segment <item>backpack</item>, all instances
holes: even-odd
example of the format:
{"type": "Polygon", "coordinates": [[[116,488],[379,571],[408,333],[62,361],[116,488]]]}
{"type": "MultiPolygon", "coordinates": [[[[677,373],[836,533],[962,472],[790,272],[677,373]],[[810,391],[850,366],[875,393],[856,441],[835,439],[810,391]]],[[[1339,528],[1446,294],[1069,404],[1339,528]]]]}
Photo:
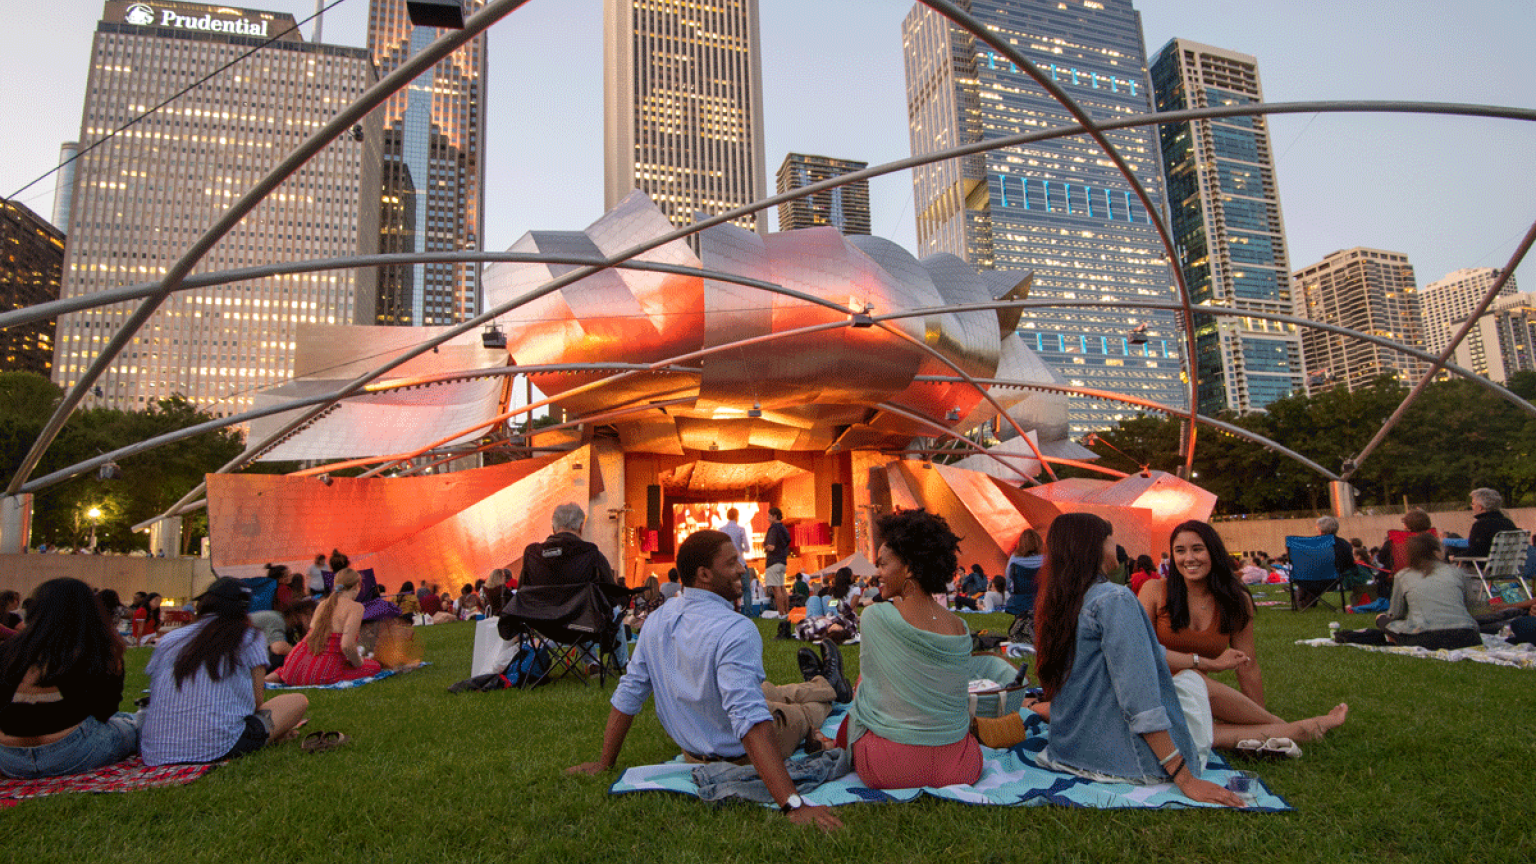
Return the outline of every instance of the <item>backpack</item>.
{"type": "Polygon", "coordinates": [[[549,682],[546,676],[553,660],[546,644],[532,645],[525,641],[502,672],[484,674],[458,682],[448,688],[449,693],[476,692],[485,692],[525,686],[530,683],[535,686],[549,682]]]}

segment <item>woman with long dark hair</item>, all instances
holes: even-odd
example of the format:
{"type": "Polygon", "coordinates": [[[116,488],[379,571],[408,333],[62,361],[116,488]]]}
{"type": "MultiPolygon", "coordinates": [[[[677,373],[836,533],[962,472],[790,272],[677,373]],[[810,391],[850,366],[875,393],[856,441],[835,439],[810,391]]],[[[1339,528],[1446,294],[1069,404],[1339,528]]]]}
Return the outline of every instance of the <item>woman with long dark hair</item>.
{"type": "Polygon", "coordinates": [[[1145,784],[1173,782],[1186,797],[1197,801],[1240,807],[1236,794],[1198,777],[1210,744],[1208,715],[1196,718],[1194,733],[1151,625],[1128,588],[1110,582],[1107,575],[1119,566],[1111,524],[1094,514],[1068,512],[1053,520],[1046,541],[1046,575],[1036,611],[1038,673],[1050,706],[1049,744],[1036,758],[1042,766],[1094,779],[1145,784]]]}
{"type": "Polygon", "coordinates": [[[1335,641],[1368,644],[1397,644],[1422,647],[1432,650],[1474,647],[1482,644],[1477,622],[1468,611],[1468,584],[1464,571],[1442,560],[1440,542],[1434,534],[1420,533],[1408,538],[1405,551],[1405,567],[1393,577],[1389,610],[1376,618],[1377,629],[1336,632],[1335,641]]]}
{"type": "Polygon", "coordinates": [[[362,577],[354,570],[347,568],[336,573],[333,583],[333,592],[322,601],[312,616],[309,634],[293,648],[282,668],[273,672],[268,680],[289,685],[321,685],[374,676],[383,669],[379,661],[363,657],[358,643],[364,611],[361,603],[356,600],[362,577]]]}
{"type": "Polygon", "coordinates": [[[1312,741],[1345,722],[1348,705],[1338,705],[1329,714],[1291,724],[1265,709],[1265,696],[1256,651],[1253,626],[1255,609],[1247,589],[1231,568],[1232,559],[1216,529],[1201,520],[1189,520],[1175,527],[1170,537],[1171,564],[1167,578],[1146,584],[1139,599],[1165,651],[1166,663],[1172,671],[1192,671],[1206,677],[1211,672],[1235,670],[1239,685],[1237,690],[1207,677],[1204,682],[1214,722],[1213,737],[1218,746],[1232,747],[1240,740],[1284,737],[1312,741]]]}
{"type": "Polygon", "coordinates": [[[290,693],[265,700],[264,687],[268,649],[261,631],[252,626],[247,614],[251,592],[236,579],[220,578],[196,600],[198,617],[190,625],[168,632],[160,641],[145,670],[150,679],[150,702],[145,711],[140,751],[147,765],[212,762],[241,756],[290,736],[302,723],[308,704],[305,696],[290,693]]]}
{"type": "Polygon", "coordinates": [[[125,643],[112,626],[108,615],[84,582],[70,578],[49,579],[35,590],[27,627],[0,644],[0,774],[14,778],[29,779],[87,772],[119,761],[134,753],[139,740],[134,715],[116,711],[123,695],[125,643]]]}

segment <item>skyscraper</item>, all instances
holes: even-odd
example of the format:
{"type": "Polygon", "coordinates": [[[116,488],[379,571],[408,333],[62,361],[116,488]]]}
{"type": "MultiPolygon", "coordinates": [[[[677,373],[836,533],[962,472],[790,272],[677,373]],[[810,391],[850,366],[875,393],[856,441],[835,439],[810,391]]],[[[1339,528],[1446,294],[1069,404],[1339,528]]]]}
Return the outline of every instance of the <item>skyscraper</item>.
{"type": "MultiPolygon", "coordinates": [[[[950,252],[981,268],[1034,271],[1030,298],[1105,301],[1174,301],[1178,295],[1152,218],[1096,144],[1084,135],[997,150],[913,170],[918,241],[921,254],[950,252]]],[[[1048,93],[1010,62],[927,7],[917,5],[903,23],[910,140],[914,155],[1076,122],[1048,93]]],[[[1046,72],[1093,116],[1104,118],[1152,111],[1139,16],[1128,0],[1068,4],[1042,0],[972,0],[970,13],[1046,72]]],[[[1074,386],[1120,392],[1178,407],[1186,405],[1179,334],[1173,312],[1064,307],[1024,310],[1018,329],[1028,345],[1074,386]]],[[[1155,136],[1147,127],[1105,133],[1161,207],[1162,177],[1155,136]]],[[[1074,436],[1137,415],[1138,409],[1107,399],[1072,397],[1070,421],[1074,436]]]]}
{"type": "MultiPolygon", "coordinates": [[[[778,230],[783,231],[830,225],[845,234],[870,235],[869,181],[861,180],[778,205],[778,230]]],[[[778,170],[776,192],[780,194],[867,168],[867,163],[789,152],[778,170]]]]}
{"type": "MultiPolygon", "coordinates": [[[[0,310],[12,311],[59,298],[66,237],[57,228],[20,203],[0,198],[0,310]]],[[[28,371],[48,376],[52,368],[56,322],[52,319],[0,329],[0,371],[28,371]]]]}
{"type": "MultiPolygon", "coordinates": [[[[676,226],[692,224],[697,213],[718,214],[763,198],[766,184],[763,138],[762,82],[757,0],[604,0],[605,209],[613,209],[632,189],[644,190],[676,226]]],[[[735,221],[743,227],[765,232],[766,215],[754,214],[735,221]]]]}
{"type": "MultiPolygon", "coordinates": [[[[1224,118],[1158,126],[1173,234],[1185,280],[1196,304],[1287,315],[1292,311],[1290,270],[1267,121],[1261,115],[1224,118]]],[[[1198,315],[1194,319],[1200,412],[1212,415],[1224,410],[1246,413],[1305,390],[1300,336],[1294,327],[1258,318],[1198,315]]],[[[1176,38],[1163,47],[1150,63],[1158,112],[1263,102],[1263,95],[1255,57],[1176,38]]]]}
{"type": "MultiPolygon", "coordinates": [[[[1339,251],[1293,274],[1295,316],[1387,338],[1408,346],[1423,349],[1424,341],[1414,271],[1405,254],[1358,247],[1339,251]]],[[[1313,391],[1341,386],[1351,390],[1367,386],[1384,374],[1410,385],[1427,371],[1427,363],[1381,345],[1309,328],[1303,328],[1302,339],[1305,368],[1313,391]]]]}
{"type": "MultiPolygon", "coordinates": [[[[479,251],[483,248],[484,192],[486,34],[482,33],[390,98],[383,109],[383,187],[381,205],[381,252],[479,251]]],[[[445,325],[472,318],[480,312],[479,266],[475,264],[419,264],[381,269],[375,323],[391,325],[445,325]]],[[[404,0],[370,0],[368,50],[383,77],[435,42],[442,30],[412,25],[404,0]]],[[[485,0],[468,0],[466,14],[482,9],[485,0]]]]}
{"type": "MultiPolygon", "coordinates": [[[[1499,277],[1500,271],[1496,268],[1485,267],[1458,270],[1425,286],[1420,292],[1425,344],[1425,350],[1438,355],[1448,344],[1456,328],[1452,325],[1469,317],[1488,290],[1499,277]]],[[[1501,288],[1500,297],[1517,294],[1516,278],[1512,275],[1501,288]]]]}
{"type": "MultiPolygon", "coordinates": [[[[367,53],[359,49],[305,43],[288,14],[191,3],[109,1],[95,33],[80,138],[82,149],[102,140],[167,97],[217,71],[216,75],[76,160],[62,294],[71,297],[158,279],[221,214],[304,139],[377,80],[367,53]]],[[[359,295],[372,300],[373,273],[361,270],[273,277],[172,294],[98,381],[99,394],[87,405],[137,410],[178,392],[219,416],[251,407],[253,390],[293,376],[295,329],[299,322],[354,323],[359,295]]],[[[378,241],[378,126],[366,123],[330,144],[267,198],[201,260],[196,272],[374,252],[378,241]]],[[[60,316],[53,374],[56,382],[71,387],[137,306],[122,303],[60,316]]]]}
{"type": "MultiPolygon", "coordinates": [[[[1536,370],[1536,295],[1526,294],[1502,295],[1479,317],[1451,358],[1454,363],[1500,383],[1505,383],[1514,372],[1536,370]]],[[[1464,319],[1442,325],[1441,351],[1448,344],[1451,336],[1464,323],[1464,319]]]]}

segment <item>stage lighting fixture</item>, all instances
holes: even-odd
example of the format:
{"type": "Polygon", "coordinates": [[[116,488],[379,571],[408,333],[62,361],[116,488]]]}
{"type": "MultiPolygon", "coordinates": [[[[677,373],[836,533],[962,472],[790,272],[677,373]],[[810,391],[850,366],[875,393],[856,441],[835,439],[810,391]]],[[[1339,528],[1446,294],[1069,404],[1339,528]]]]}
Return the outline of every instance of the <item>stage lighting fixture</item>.
{"type": "Polygon", "coordinates": [[[406,5],[409,18],[413,25],[448,29],[464,29],[465,22],[461,0],[407,0],[406,5]]]}

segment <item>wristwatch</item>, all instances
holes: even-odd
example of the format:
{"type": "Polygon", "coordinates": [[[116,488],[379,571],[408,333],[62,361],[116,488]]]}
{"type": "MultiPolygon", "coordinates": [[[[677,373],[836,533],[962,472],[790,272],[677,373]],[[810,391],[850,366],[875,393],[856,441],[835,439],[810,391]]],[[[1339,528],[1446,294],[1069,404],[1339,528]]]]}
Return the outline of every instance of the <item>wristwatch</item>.
{"type": "Polygon", "coordinates": [[[802,797],[796,793],[792,793],[780,807],[781,812],[786,815],[801,808],[804,804],[802,797]]]}
{"type": "Polygon", "coordinates": [[[1191,653],[1192,661],[1192,669],[1198,670],[1200,666],[1200,656],[1196,653],[1191,653]]]}

